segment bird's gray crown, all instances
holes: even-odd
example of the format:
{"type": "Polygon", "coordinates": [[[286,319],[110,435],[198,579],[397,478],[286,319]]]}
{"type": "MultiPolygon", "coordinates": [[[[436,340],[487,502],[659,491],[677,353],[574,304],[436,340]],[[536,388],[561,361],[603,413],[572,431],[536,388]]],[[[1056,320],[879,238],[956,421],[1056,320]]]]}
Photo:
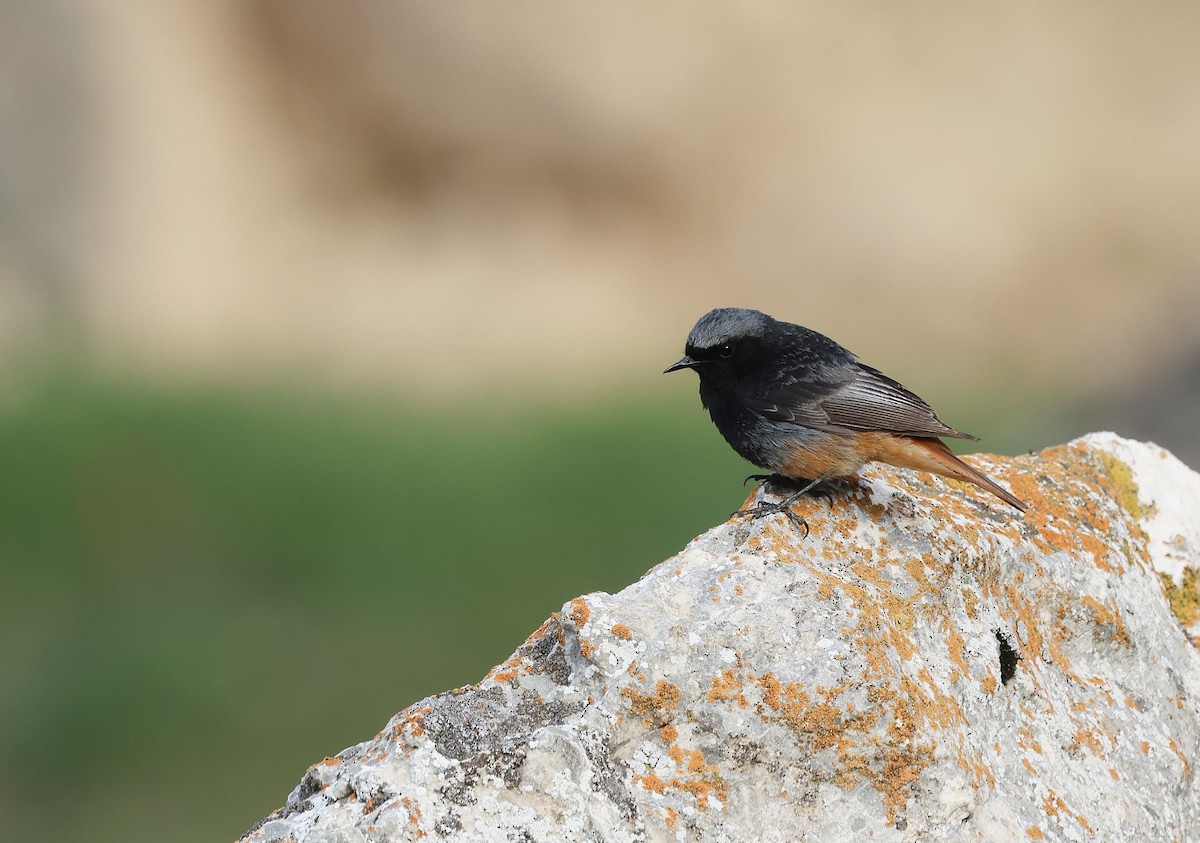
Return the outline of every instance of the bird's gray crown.
{"type": "Polygon", "coordinates": [[[687,341],[688,347],[702,349],[713,348],[729,342],[747,337],[762,337],[772,318],[757,310],[740,308],[720,308],[713,310],[701,317],[690,333],[687,341]]]}

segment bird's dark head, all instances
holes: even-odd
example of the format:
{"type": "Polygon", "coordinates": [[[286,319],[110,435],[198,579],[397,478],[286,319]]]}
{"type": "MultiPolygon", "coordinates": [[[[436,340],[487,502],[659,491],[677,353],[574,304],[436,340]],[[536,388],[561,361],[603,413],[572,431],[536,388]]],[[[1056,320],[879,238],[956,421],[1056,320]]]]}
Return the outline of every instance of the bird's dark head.
{"type": "Polygon", "coordinates": [[[772,318],[756,310],[736,308],[714,309],[700,318],[688,336],[684,357],[666,369],[664,373],[686,368],[694,369],[703,381],[718,382],[736,379],[750,368],[765,337],[774,323],[772,318]]]}

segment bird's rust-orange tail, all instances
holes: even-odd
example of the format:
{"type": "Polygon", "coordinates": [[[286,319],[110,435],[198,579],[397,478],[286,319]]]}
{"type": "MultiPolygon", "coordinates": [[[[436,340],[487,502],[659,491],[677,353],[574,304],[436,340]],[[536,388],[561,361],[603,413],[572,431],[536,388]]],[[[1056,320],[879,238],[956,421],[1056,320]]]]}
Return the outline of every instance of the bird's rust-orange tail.
{"type": "Polygon", "coordinates": [[[900,436],[888,436],[874,459],[894,465],[932,472],[944,476],[972,483],[994,495],[1023,513],[1029,506],[989,478],[954,455],[946,444],[935,438],[900,436]]]}

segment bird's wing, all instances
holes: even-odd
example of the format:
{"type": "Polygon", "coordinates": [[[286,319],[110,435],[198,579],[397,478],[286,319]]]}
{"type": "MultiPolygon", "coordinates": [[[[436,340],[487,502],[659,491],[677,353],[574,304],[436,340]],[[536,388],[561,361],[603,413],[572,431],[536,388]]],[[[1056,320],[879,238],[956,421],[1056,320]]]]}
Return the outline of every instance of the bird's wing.
{"type": "Polygon", "coordinates": [[[841,376],[834,380],[819,383],[808,377],[787,377],[748,401],[753,410],[764,417],[777,421],[787,421],[830,432],[880,431],[921,436],[943,436],[967,439],[978,438],[951,428],[939,419],[933,409],[919,397],[876,369],[855,361],[841,371],[841,376]]]}

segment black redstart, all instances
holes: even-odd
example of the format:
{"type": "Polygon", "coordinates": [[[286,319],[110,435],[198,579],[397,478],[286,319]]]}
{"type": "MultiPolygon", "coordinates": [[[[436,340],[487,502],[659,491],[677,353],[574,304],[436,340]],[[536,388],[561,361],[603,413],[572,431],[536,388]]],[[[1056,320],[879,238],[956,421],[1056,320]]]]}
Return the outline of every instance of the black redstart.
{"type": "Polygon", "coordinates": [[[826,480],[851,476],[871,460],[926,471],[975,484],[1023,512],[1028,505],[955,456],[938,436],[977,440],[946,425],[925,401],[876,369],[860,363],[852,352],[820,333],[750,309],[724,308],[710,311],[698,321],[688,336],[684,357],[663,372],[692,368],[699,375],[701,400],[721,434],[738,454],[748,461],[804,488],[777,504],[764,504],[739,514],[759,515],[784,511],[793,518],[790,506],[799,496],[826,480]]]}

